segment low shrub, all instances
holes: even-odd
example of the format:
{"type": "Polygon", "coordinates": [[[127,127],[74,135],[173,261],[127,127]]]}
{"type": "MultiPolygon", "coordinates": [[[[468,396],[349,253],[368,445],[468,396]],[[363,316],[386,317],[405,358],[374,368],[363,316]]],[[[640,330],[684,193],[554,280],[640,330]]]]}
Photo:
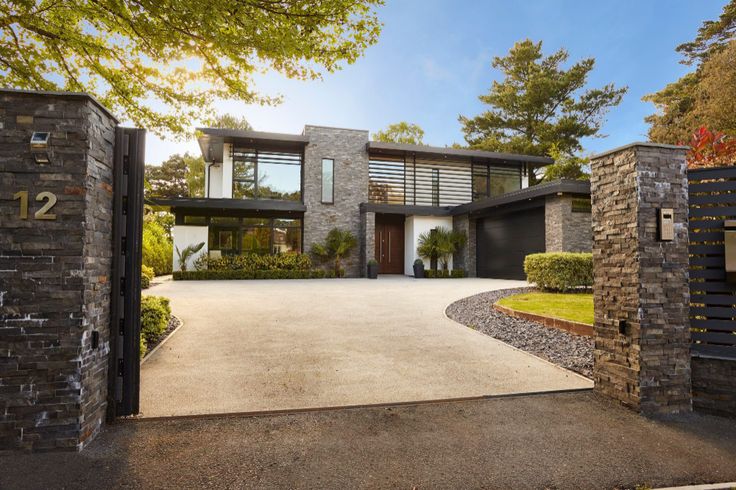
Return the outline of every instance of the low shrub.
{"type": "Polygon", "coordinates": [[[143,359],[147,352],[147,346],[145,338],[141,334],[140,339],[140,359],[143,359]]]}
{"type": "Polygon", "coordinates": [[[145,339],[146,344],[151,344],[157,341],[165,331],[171,318],[171,310],[168,298],[157,296],[143,296],[141,299],[141,337],[145,339]]]}
{"type": "Polygon", "coordinates": [[[244,270],[198,270],[196,271],[175,271],[173,274],[173,280],[238,280],[261,279],[306,279],[330,277],[334,277],[334,271],[328,272],[321,270],[258,270],[254,271],[244,270]]]}
{"type": "Polygon", "coordinates": [[[309,271],[312,267],[312,263],[308,255],[288,252],[273,255],[255,254],[251,253],[239,255],[226,255],[219,258],[211,258],[204,256],[195,262],[195,268],[199,271],[205,270],[216,271],[247,271],[251,272],[260,271],[282,270],[287,271],[309,271]]]}
{"type": "Polygon", "coordinates": [[[150,287],[150,283],[153,279],[155,275],[154,273],[154,269],[142,263],[141,270],[141,288],[146,289],[150,287]]]}
{"type": "Polygon", "coordinates": [[[460,269],[446,270],[442,269],[436,270],[429,269],[424,271],[425,278],[461,278],[465,277],[465,273],[464,269],[460,269]]]}
{"type": "Polygon", "coordinates": [[[527,281],[534,284],[541,289],[551,291],[559,291],[563,292],[581,288],[588,288],[593,286],[593,276],[592,253],[555,252],[553,253],[540,253],[527,255],[524,262],[524,270],[527,276],[527,281]]]}

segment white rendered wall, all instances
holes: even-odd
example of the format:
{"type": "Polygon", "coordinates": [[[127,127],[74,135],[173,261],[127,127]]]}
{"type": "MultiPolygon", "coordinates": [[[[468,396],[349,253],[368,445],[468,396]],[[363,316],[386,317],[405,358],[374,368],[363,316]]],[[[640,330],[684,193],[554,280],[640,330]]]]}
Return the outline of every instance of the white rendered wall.
{"type": "MultiPolygon", "coordinates": [[[[441,227],[451,230],[453,229],[453,222],[452,217],[422,216],[407,216],[405,220],[405,275],[413,275],[413,263],[418,258],[417,251],[419,235],[423,233],[427,233],[434,228],[441,227]]],[[[427,270],[430,266],[430,261],[427,259],[422,259],[427,270]]],[[[452,270],[452,257],[449,257],[448,268],[452,270]]]]}
{"type": "Polygon", "coordinates": [[[177,249],[182,250],[190,245],[196,245],[202,242],[205,244],[201,251],[196,254],[187,261],[187,270],[194,270],[194,262],[199,255],[208,253],[208,226],[175,225],[172,229],[173,242],[174,246],[173,257],[173,271],[180,271],[180,265],[178,259],[177,249]]]}
{"type": "Polygon", "coordinates": [[[231,144],[224,144],[223,151],[222,175],[221,194],[221,198],[233,198],[232,193],[233,183],[232,179],[233,171],[233,166],[231,144]]]}
{"type": "Polygon", "coordinates": [[[215,198],[222,198],[222,163],[209,165],[209,169],[206,174],[209,177],[206,177],[206,197],[215,198]]]}

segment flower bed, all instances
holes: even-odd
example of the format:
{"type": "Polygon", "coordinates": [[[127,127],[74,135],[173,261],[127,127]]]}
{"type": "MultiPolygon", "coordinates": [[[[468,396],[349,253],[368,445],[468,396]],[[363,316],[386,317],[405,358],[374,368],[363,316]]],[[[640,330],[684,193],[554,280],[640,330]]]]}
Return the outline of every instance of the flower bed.
{"type": "Polygon", "coordinates": [[[254,271],[244,270],[198,270],[194,271],[177,271],[173,273],[173,280],[241,280],[264,279],[315,279],[329,277],[334,277],[334,273],[321,270],[258,270],[254,271]]]}

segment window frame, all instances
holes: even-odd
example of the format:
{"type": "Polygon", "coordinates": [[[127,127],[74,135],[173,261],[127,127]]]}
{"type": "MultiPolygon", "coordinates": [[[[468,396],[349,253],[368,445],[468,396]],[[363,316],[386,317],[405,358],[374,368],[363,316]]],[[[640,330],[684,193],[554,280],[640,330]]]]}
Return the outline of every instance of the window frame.
{"type": "MultiPolygon", "coordinates": [[[[249,182],[245,179],[235,179],[235,169],[236,163],[235,159],[236,145],[232,144],[230,147],[231,167],[231,199],[254,200],[261,200],[295,202],[304,202],[304,174],[305,158],[304,151],[285,151],[283,152],[299,156],[299,164],[290,164],[298,167],[300,176],[299,181],[299,199],[282,199],[266,198],[262,197],[259,184],[260,176],[260,168],[259,161],[261,152],[270,153],[283,151],[281,150],[270,150],[267,148],[240,146],[236,148],[241,151],[246,150],[253,150],[254,166],[253,191],[254,197],[235,197],[236,182],[249,182]]],[[[291,165],[287,163],[281,163],[284,165],[291,165]]]]}
{"type": "Polygon", "coordinates": [[[321,190],[320,200],[321,204],[330,205],[334,205],[335,201],[335,160],[334,158],[329,158],[325,157],[321,159],[321,190]],[[331,172],[332,176],[331,182],[332,184],[330,193],[331,201],[325,201],[324,198],[325,183],[324,182],[324,165],[326,161],[331,162],[332,166],[331,172]]]}

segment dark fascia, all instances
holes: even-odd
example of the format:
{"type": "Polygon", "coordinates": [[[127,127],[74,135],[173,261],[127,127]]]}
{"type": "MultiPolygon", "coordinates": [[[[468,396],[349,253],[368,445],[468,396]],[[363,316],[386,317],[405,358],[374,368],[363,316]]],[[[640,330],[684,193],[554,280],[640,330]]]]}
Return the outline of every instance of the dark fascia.
{"type": "Polygon", "coordinates": [[[309,137],[305,135],[266,132],[221,128],[197,128],[199,146],[206,162],[221,162],[223,158],[222,152],[224,143],[232,143],[237,142],[241,144],[270,147],[276,149],[287,149],[302,150],[309,142],[309,137]]]}
{"type": "Polygon", "coordinates": [[[501,153],[479,150],[463,149],[396,143],[369,141],[366,146],[367,150],[372,153],[398,154],[405,153],[414,153],[418,155],[424,155],[445,157],[457,157],[470,159],[487,160],[491,160],[499,162],[504,162],[525,163],[536,166],[544,166],[554,163],[554,160],[548,157],[501,153]]]}
{"type": "Polygon", "coordinates": [[[589,181],[581,180],[558,180],[550,182],[536,185],[523,189],[505,194],[500,196],[487,198],[458,206],[453,208],[451,212],[452,216],[478,213],[496,207],[517,203],[522,201],[535,199],[555,194],[569,194],[585,196],[590,196],[590,185],[589,181]]]}
{"type": "Polygon", "coordinates": [[[154,206],[164,208],[176,208],[199,209],[221,210],[266,211],[301,212],[306,212],[306,207],[302,202],[296,201],[262,200],[235,199],[225,198],[171,198],[165,199],[153,198],[146,201],[154,206]]]}
{"type": "Polygon", "coordinates": [[[94,96],[84,92],[56,91],[28,90],[5,88],[0,88],[0,94],[36,96],[44,96],[71,99],[86,99],[90,101],[104,112],[108,116],[113,119],[116,123],[120,122],[114,114],[97,100],[94,96]]]}
{"type": "Polygon", "coordinates": [[[413,215],[424,216],[450,216],[453,209],[451,206],[440,207],[436,206],[406,205],[376,203],[364,202],[360,204],[360,213],[371,212],[381,214],[397,214],[407,216],[413,215]]]}

